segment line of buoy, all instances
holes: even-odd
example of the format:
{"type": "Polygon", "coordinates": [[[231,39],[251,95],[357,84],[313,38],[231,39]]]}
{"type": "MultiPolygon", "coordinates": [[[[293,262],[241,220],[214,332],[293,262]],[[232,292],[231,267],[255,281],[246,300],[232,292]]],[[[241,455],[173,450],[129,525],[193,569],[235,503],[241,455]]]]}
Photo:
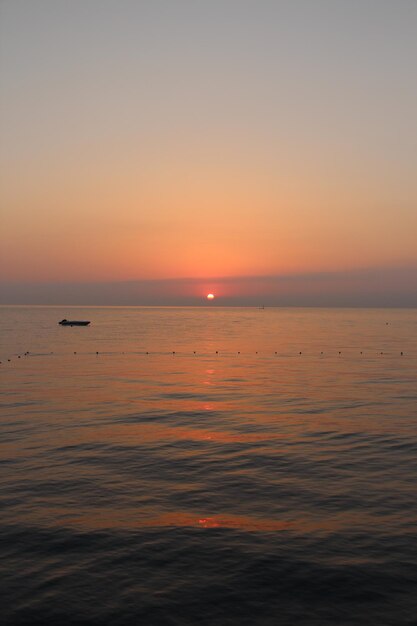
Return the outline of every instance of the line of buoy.
{"type": "MultiPolygon", "coordinates": [[[[30,355],[30,352],[26,352],[21,355],[17,355],[17,358],[21,360],[21,356],[26,356],[30,355]]],[[[388,354],[383,351],[381,351],[375,354],[383,355],[388,354]]],[[[144,352],[145,355],[151,355],[152,353],[148,351],[144,352]]],[[[220,350],[216,350],[214,354],[218,355],[220,354],[220,350]]],[[[404,357],[404,351],[400,351],[399,355],[404,357]]],[[[203,353],[202,356],[209,356],[210,353],[203,353]]],[[[299,351],[297,355],[303,355],[303,351],[299,351]]],[[[177,353],[174,349],[171,354],[176,355],[177,353]]],[[[10,362],[13,360],[9,357],[6,362],[10,362]]],[[[325,355],[324,351],[320,351],[320,355],[325,355]]],[[[260,353],[257,351],[255,351],[254,355],[258,355],[260,353]]],[[[237,351],[237,355],[241,355],[241,351],[237,351]]],[[[278,351],[274,351],[274,355],[278,355],[278,351]]],[[[342,355],[342,351],[338,351],[338,355],[342,355]]],[[[195,355],[198,353],[194,349],[193,354],[195,355]]],[[[98,350],[94,354],[99,355],[100,354],[98,350]]],[[[363,355],[364,354],[362,350],[358,354],[363,355]]],[[[73,354],[77,356],[77,351],[74,351],[73,354]]],[[[49,354],[55,354],[52,350],[49,354]]],[[[248,357],[252,353],[247,353],[248,357]]],[[[289,355],[280,355],[283,356],[291,356],[289,355]]],[[[120,353],[125,355],[125,352],[120,353]]],[[[309,355],[314,357],[314,354],[309,355]]],[[[225,355],[230,354],[226,352],[225,355]]],[[[167,354],[165,353],[158,353],[161,354],[167,354]]],[[[2,364],[2,361],[0,361],[0,364],[2,364]]],[[[116,352],[112,354],[117,354],[116,352]]],[[[135,354],[140,354],[139,352],[135,354]]]]}

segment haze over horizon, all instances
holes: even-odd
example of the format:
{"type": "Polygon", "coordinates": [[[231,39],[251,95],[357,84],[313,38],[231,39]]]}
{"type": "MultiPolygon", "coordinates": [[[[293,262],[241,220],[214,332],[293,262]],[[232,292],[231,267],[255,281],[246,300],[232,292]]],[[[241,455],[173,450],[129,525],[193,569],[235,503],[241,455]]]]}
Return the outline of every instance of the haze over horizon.
{"type": "Polygon", "coordinates": [[[3,0],[0,7],[1,141],[0,304],[204,304],[208,292],[217,296],[210,305],[417,306],[417,147],[415,61],[417,57],[417,3],[412,0],[317,1],[215,0],[209,3],[184,0],[142,2],[106,0],[83,2],[3,0]]]}
{"type": "Polygon", "coordinates": [[[417,268],[374,268],[343,272],[327,272],[308,274],[273,276],[193,278],[105,282],[35,283],[3,283],[0,295],[0,305],[9,304],[26,305],[30,304],[96,306],[153,306],[289,306],[360,307],[417,307],[417,268]],[[207,300],[208,293],[214,296],[207,300]]]}

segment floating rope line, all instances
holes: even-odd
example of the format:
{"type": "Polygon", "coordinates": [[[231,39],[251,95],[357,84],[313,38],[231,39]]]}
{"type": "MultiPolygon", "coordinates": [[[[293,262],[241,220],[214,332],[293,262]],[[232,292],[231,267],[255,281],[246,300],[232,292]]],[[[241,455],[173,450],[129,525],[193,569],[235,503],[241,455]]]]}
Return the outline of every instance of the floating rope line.
{"type": "MultiPolygon", "coordinates": [[[[213,352],[205,352],[199,353],[195,350],[191,352],[180,352],[173,350],[170,352],[163,352],[157,351],[153,353],[148,350],[146,351],[137,351],[127,352],[112,351],[108,352],[102,351],[80,353],[73,351],[73,356],[80,355],[84,356],[94,354],[104,356],[127,355],[146,356],[191,356],[191,354],[203,357],[212,357],[217,356],[230,357],[234,355],[238,356],[241,355],[241,351],[224,351],[216,350],[213,352]]],[[[290,358],[297,355],[309,357],[322,356],[326,354],[323,350],[318,353],[304,353],[300,351],[297,353],[280,353],[276,350],[272,353],[255,351],[246,353],[245,356],[259,356],[262,358],[267,358],[271,356],[277,356],[280,358],[290,358]]],[[[404,356],[406,352],[400,351],[399,353],[380,351],[368,352],[366,356],[404,356]]],[[[20,359],[23,357],[33,356],[32,357],[55,355],[53,351],[47,353],[32,353],[27,351],[22,354],[14,355],[14,358],[20,359]]],[[[342,356],[342,351],[340,350],[335,353],[327,352],[326,356],[342,356]]],[[[348,356],[353,356],[356,352],[345,352],[344,354],[348,356]]],[[[56,354],[60,356],[69,355],[69,353],[56,354]]],[[[12,358],[7,358],[7,362],[12,362],[12,358]]],[[[358,355],[364,355],[363,349],[358,355]]],[[[0,365],[4,362],[0,360],[0,365]]]]}

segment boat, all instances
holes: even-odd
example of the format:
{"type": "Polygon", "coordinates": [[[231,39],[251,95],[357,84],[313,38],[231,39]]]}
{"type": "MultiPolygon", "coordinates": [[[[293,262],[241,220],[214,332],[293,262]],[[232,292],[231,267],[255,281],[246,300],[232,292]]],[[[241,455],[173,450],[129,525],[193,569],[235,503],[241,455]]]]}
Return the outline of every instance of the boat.
{"type": "Polygon", "coordinates": [[[59,325],[66,326],[88,326],[90,323],[90,321],[87,321],[71,320],[64,319],[59,322],[59,325]]]}

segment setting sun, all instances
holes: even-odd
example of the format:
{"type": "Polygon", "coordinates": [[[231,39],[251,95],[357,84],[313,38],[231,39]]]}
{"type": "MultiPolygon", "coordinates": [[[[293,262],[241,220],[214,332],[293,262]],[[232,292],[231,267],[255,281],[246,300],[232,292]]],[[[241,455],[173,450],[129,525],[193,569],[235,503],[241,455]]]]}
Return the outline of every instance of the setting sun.
{"type": "Polygon", "coordinates": [[[214,294],[210,293],[207,295],[207,299],[209,300],[213,300],[214,298],[214,294]]]}

